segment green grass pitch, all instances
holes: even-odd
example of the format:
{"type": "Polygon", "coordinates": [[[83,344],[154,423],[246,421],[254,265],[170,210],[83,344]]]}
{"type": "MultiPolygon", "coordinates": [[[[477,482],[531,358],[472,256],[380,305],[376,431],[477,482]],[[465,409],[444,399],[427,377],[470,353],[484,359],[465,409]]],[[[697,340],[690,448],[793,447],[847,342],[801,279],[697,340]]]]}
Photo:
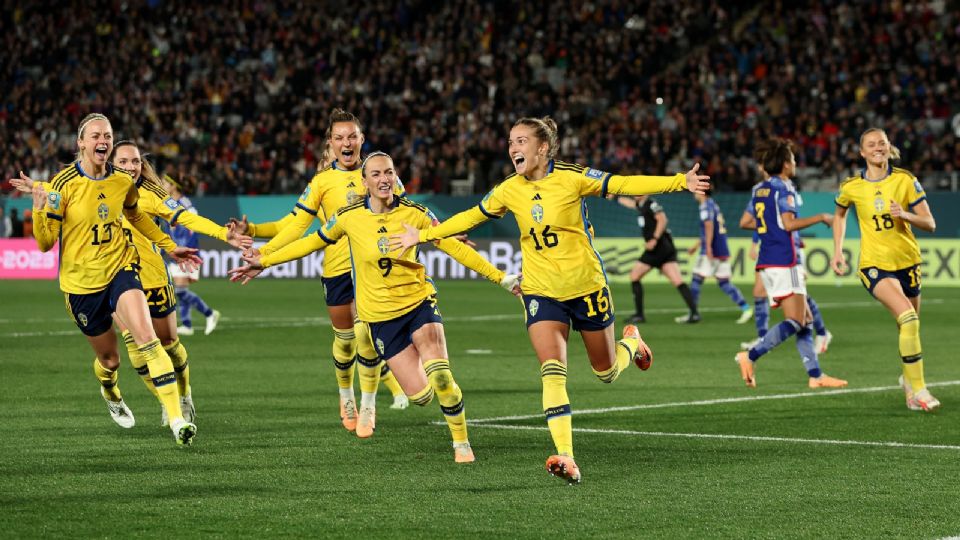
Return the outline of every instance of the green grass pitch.
{"type": "MultiPolygon", "coordinates": [[[[464,393],[477,464],[455,465],[448,433],[436,402],[424,409],[390,410],[388,392],[381,391],[377,432],[371,440],[360,440],[340,427],[330,355],[331,334],[319,282],[261,281],[244,287],[206,279],[193,288],[225,316],[215,334],[183,338],[190,355],[199,433],[192,448],[177,448],[168,430],[159,426],[160,409],[124,358],[120,384],[138,424],[124,431],[110,421],[90,368],[93,354],[64,311],[62,296],[53,282],[0,282],[0,415],[3,431],[0,465],[0,524],[3,537],[239,537],[500,538],[895,537],[933,538],[960,534],[960,364],[956,363],[958,289],[925,288],[921,322],[927,378],[944,407],[933,415],[908,411],[896,383],[900,371],[894,320],[860,288],[812,287],[835,339],[821,361],[825,372],[851,381],[844,391],[810,391],[792,340],[758,362],[758,390],[744,388],[733,358],[740,342],[752,338],[753,324],[735,326],[736,310],[711,281],[704,286],[705,321],[685,327],[672,322],[682,312],[680,296],[668,286],[647,286],[648,320],[640,329],[656,355],[651,371],[628,370],[614,385],[604,385],[593,377],[577,334],[571,337],[569,392],[574,410],[575,450],[585,480],[570,487],[543,471],[552,446],[542,415],[538,367],[524,329],[519,302],[489,283],[442,281],[440,302],[454,374],[464,393]]],[[[621,318],[632,312],[628,287],[616,284],[613,293],[621,318]]]]}

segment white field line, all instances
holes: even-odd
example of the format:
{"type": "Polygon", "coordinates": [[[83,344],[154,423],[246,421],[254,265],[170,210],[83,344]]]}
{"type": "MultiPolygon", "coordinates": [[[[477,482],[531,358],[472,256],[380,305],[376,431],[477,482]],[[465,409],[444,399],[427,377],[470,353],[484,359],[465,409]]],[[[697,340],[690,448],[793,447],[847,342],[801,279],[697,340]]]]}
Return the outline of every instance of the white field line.
{"type": "MultiPolygon", "coordinates": [[[[318,317],[221,317],[221,323],[223,327],[241,326],[245,328],[291,328],[325,326],[331,324],[328,318],[318,317]]],[[[522,313],[510,313],[508,314],[497,314],[443,317],[445,322],[477,322],[501,320],[522,320],[522,313]]],[[[73,335],[76,331],[71,325],[69,330],[43,330],[0,333],[0,338],[16,338],[73,335]]],[[[55,318],[0,319],[0,324],[15,324],[19,325],[51,322],[69,325],[69,318],[55,318]]],[[[877,306],[877,302],[869,301],[834,303],[820,303],[818,307],[830,309],[861,308],[877,306]]],[[[673,314],[685,314],[688,310],[679,308],[646,309],[646,313],[673,314]]],[[[705,307],[700,309],[701,312],[739,312],[739,307],[705,307]]],[[[923,300],[927,304],[942,304],[946,302],[942,299],[923,300]]]]}
{"type": "MultiPolygon", "coordinates": [[[[763,395],[678,402],[647,404],[592,409],[574,410],[573,415],[578,416],[615,412],[680,407],[705,406],[710,405],[799,398],[829,396],[863,393],[874,393],[901,389],[901,386],[885,386],[881,387],[853,388],[781,394],[763,395]]],[[[485,418],[468,420],[468,425],[480,425],[498,422],[537,419],[543,419],[543,413],[485,418]]],[[[928,387],[940,387],[960,385],[960,380],[927,383],[928,387]]]]}
{"type": "MultiPolygon", "coordinates": [[[[641,431],[582,428],[574,428],[573,432],[640,436],[647,437],[667,437],[697,439],[739,440],[761,442],[777,442],[856,446],[895,448],[950,450],[960,451],[960,446],[954,445],[920,444],[916,443],[904,443],[892,441],[868,441],[821,439],[814,439],[787,437],[761,436],[722,434],[652,432],[641,431]]],[[[527,430],[548,431],[548,426],[526,426],[484,423],[481,427],[515,430],[527,430]]]]}

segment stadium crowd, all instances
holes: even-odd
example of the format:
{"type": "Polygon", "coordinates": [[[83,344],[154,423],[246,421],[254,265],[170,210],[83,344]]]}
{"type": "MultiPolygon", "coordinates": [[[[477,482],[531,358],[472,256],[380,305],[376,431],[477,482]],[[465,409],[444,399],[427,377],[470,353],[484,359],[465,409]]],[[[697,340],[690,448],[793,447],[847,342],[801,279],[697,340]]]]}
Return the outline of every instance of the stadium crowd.
{"type": "Polygon", "coordinates": [[[836,181],[858,168],[857,136],[869,125],[882,125],[903,152],[903,164],[936,189],[960,171],[959,123],[953,126],[960,68],[960,15],[938,2],[775,2],[664,0],[643,3],[612,0],[547,2],[383,0],[357,4],[249,1],[208,4],[175,0],[96,1],[52,10],[41,4],[6,3],[0,17],[3,47],[15,53],[0,56],[0,134],[7,150],[0,158],[4,179],[23,169],[34,178],[48,178],[74,155],[77,120],[90,111],[106,112],[120,138],[136,138],[149,147],[165,172],[200,179],[200,194],[296,193],[310,179],[323,149],[327,114],[335,105],[354,111],[366,124],[367,148],[391,151],[410,191],[449,192],[452,179],[467,179],[475,192],[483,192],[511,170],[504,145],[509,126],[518,116],[553,114],[562,127],[561,157],[612,171],[679,172],[691,158],[699,158],[720,189],[746,189],[757,179],[751,155],[753,142],[775,134],[798,141],[800,176],[824,178],[823,189],[836,189],[836,181]]]}

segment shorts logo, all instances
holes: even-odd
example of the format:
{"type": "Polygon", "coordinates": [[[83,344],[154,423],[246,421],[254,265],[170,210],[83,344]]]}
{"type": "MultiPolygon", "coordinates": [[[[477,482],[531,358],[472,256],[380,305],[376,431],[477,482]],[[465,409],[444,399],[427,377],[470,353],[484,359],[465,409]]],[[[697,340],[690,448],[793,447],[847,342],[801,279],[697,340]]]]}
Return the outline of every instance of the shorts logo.
{"type": "Polygon", "coordinates": [[[101,203],[97,209],[97,215],[101,221],[107,221],[109,214],[109,208],[105,203],[101,203]]]}
{"type": "Polygon", "coordinates": [[[83,327],[87,326],[88,321],[87,316],[83,313],[81,313],[77,315],[77,319],[83,327]]]}
{"type": "Polygon", "coordinates": [[[531,215],[535,222],[541,223],[544,217],[544,209],[539,203],[533,206],[531,211],[531,215]]]}
{"type": "Polygon", "coordinates": [[[380,237],[377,243],[378,249],[382,255],[387,255],[389,252],[389,241],[387,237],[380,237]]]}
{"type": "Polygon", "coordinates": [[[167,198],[164,202],[165,205],[172,210],[176,210],[179,206],[179,203],[171,198],[167,198]]]}
{"type": "Polygon", "coordinates": [[[870,268],[868,272],[868,276],[872,279],[877,279],[878,275],[878,270],[875,268],[870,268]]]}
{"type": "Polygon", "coordinates": [[[381,339],[377,338],[375,342],[375,344],[381,356],[385,353],[385,349],[384,344],[381,339]]]}
{"type": "Polygon", "coordinates": [[[47,196],[47,203],[50,208],[55,211],[59,211],[61,206],[60,204],[61,200],[61,195],[56,192],[49,192],[47,196]]]}
{"type": "Polygon", "coordinates": [[[530,301],[528,307],[528,311],[531,317],[535,317],[539,309],[539,302],[535,299],[530,301]]]}
{"type": "Polygon", "coordinates": [[[588,168],[584,174],[589,178],[596,179],[600,179],[606,174],[602,171],[598,170],[592,168],[588,168]]]}

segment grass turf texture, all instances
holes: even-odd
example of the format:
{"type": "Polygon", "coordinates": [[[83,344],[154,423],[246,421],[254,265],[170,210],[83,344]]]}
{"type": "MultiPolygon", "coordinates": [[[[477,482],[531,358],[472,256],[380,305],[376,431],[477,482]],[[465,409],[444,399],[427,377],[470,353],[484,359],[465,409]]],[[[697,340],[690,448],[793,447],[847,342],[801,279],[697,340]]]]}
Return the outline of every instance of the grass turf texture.
{"type": "MultiPolygon", "coordinates": [[[[810,391],[792,340],[758,362],[758,390],[744,388],[733,358],[740,342],[752,338],[753,324],[734,325],[737,312],[715,286],[703,287],[704,322],[677,326],[672,318],[682,313],[680,296],[668,286],[647,286],[648,323],[640,330],[656,354],[648,373],[632,368],[612,385],[603,385],[592,375],[578,336],[571,336],[569,392],[575,412],[610,407],[647,407],[576,415],[574,442],[585,483],[571,488],[544,472],[543,461],[553,450],[542,416],[538,367],[525,333],[518,302],[488,283],[442,282],[440,302],[454,373],[464,392],[468,419],[527,416],[470,426],[470,437],[479,462],[457,466],[437,404],[400,411],[389,410],[390,395],[381,388],[377,432],[371,440],[360,440],[340,427],[330,355],[331,335],[319,282],[262,281],[243,287],[206,279],[194,289],[225,315],[214,335],[183,338],[189,352],[199,431],[193,448],[177,449],[168,429],[159,427],[160,410],[124,357],[120,385],[138,420],[134,430],[121,430],[109,418],[90,368],[93,354],[65,312],[53,282],[0,282],[0,373],[4,382],[0,414],[6,435],[0,443],[0,525],[6,537],[220,536],[225,537],[558,537],[938,537],[960,534],[960,385],[931,388],[945,406],[934,415],[907,411],[900,389],[836,393],[810,391]],[[736,399],[807,392],[824,395],[763,400],[736,399]],[[870,446],[822,441],[896,442],[909,446],[870,446]],[[727,403],[650,406],[731,398],[727,403]],[[908,445],[947,445],[953,448],[925,448],[908,445]]],[[[894,320],[860,288],[812,288],[835,339],[821,363],[827,373],[851,380],[850,390],[895,386],[900,371],[894,320]]],[[[925,289],[921,325],[928,382],[960,381],[954,334],[960,289],[925,289]]],[[[632,312],[629,288],[619,284],[613,288],[621,320],[632,312]]]]}

